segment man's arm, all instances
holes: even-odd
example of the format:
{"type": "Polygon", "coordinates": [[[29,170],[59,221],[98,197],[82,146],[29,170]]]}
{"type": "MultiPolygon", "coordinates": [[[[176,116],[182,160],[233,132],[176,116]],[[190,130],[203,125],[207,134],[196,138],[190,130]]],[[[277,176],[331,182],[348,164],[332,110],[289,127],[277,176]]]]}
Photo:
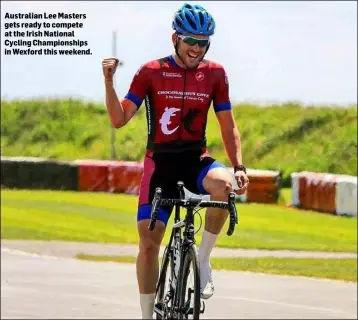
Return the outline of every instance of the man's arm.
{"type": "Polygon", "coordinates": [[[120,128],[124,126],[134,115],[138,109],[135,103],[128,99],[124,98],[119,100],[117,95],[113,86],[113,81],[105,80],[106,101],[106,105],[110,118],[112,125],[116,128],[120,128]]]}
{"type": "Polygon", "coordinates": [[[233,115],[232,110],[225,110],[216,113],[217,118],[219,123],[224,145],[228,156],[233,167],[243,164],[242,162],[241,141],[239,131],[234,119],[233,115]]]}
{"type": "Polygon", "coordinates": [[[213,74],[215,78],[215,82],[213,102],[214,102],[214,110],[219,123],[224,144],[226,151],[231,163],[234,168],[237,166],[242,165],[242,159],[241,144],[239,132],[236,124],[233,117],[232,108],[229,96],[229,85],[228,78],[226,74],[225,70],[221,65],[215,64],[213,74]]]}
{"type": "Polygon", "coordinates": [[[105,58],[102,62],[102,66],[104,77],[105,86],[106,106],[112,125],[116,128],[123,127],[134,115],[139,108],[146,94],[148,86],[148,75],[145,67],[141,66],[134,77],[130,86],[128,94],[123,98],[119,100],[113,85],[113,76],[116,71],[119,62],[118,58],[105,58]]]}

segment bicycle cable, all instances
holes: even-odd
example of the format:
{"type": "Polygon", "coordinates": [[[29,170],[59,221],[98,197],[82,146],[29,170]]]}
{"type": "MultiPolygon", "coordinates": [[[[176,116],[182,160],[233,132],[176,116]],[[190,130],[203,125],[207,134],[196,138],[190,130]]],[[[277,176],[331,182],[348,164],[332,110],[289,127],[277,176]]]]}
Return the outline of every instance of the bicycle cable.
{"type": "Polygon", "coordinates": [[[203,208],[197,207],[199,208],[194,208],[194,218],[196,214],[200,217],[200,224],[197,230],[197,231],[194,232],[194,235],[198,233],[200,230],[202,226],[202,218],[199,212],[201,210],[205,208],[203,208]]]}
{"type": "MultiPolygon", "coordinates": [[[[196,207],[192,209],[194,210],[193,216],[194,214],[194,220],[195,218],[196,213],[200,218],[200,224],[198,229],[196,230],[198,231],[194,231],[194,235],[195,235],[201,230],[202,224],[202,218],[199,212],[200,210],[205,209],[200,207],[196,207]]],[[[189,201],[191,198],[192,197],[189,197],[189,201]]]]}

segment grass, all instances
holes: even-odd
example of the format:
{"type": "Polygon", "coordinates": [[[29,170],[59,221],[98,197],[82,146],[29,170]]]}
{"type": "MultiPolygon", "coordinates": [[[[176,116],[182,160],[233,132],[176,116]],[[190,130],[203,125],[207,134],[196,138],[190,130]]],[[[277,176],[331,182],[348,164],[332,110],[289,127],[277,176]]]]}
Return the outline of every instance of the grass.
{"type": "MultiPolygon", "coordinates": [[[[233,108],[235,119],[240,131],[242,142],[244,162],[249,168],[283,170],[284,186],[289,186],[291,172],[305,170],[318,172],[357,175],[357,105],[345,108],[328,106],[324,107],[303,106],[295,103],[287,103],[280,105],[272,105],[266,108],[241,103],[233,108]]],[[[59,159],[110,159],[110,122],[104,105],[84,102],[79,100],[39,99],[38,100],[2,101],[1,114],[1,156],[30,156],[59,159]]],[[[139,111],[125,127],[116,131],[116,142],[117,158],[121,160],[139,161],[143,159],[147,135],[145,109],[143,105],[139,111]]],[[[207,134],[209,150],[214,157],[228,165],[229,163],[223,146],[219,128],[214,112],[211,110],[208,117],[207,134]]]]}
{"type": "MultiPolygon", "coordinates": [[[[138,243],[138,237],[136,227],[136,215],[137,197],[123,194],[96,193],[53,191],[8,190],[3,189],[1,193],[1,238],[6,239],[60,240],[108,243],[138,243]]],[[[276,249],[345,252],[357,252],[357,218],[347,218],[308,211],[302,211],[282,206],[259,204],[239,204],[238,209],[240,216],[240,222],[234,234],[229,238],[224,231],[218,238],[218,246],[236,248],[255,248],[272,250],[276,249]]],[[[201,230],[197,235],[197,239],[200,244],[201,230]]],[[[167,232],[163,241],[168,241],[169,233],[167,232]]],[[[196,224],[197,228],[200,222],[197,216],[196,224]]]]}
{"type": "MultiPolygon", "coordinates": [[[[224,270],[257,272],[262,273],[284,275],[301,276],[323,278],[348,281],[357,282],[357,259],[311,259],[289,258],[276,258],[266,257],[264,258],[211,258],[211,264],[213,269],[224,270]]],[[[136,258],[129,256],[101,256],[84,254],[80,254],[76,257],[81,260],[87,260],[101,262],[135,263],[136,258]]]]}
{"type": "Polygon", "coordinates": [[[292,189],[290,188],[283,188],[280,190],[280,194],[278,204],[282,205],[289,206],[292,204],[292,189]]]}

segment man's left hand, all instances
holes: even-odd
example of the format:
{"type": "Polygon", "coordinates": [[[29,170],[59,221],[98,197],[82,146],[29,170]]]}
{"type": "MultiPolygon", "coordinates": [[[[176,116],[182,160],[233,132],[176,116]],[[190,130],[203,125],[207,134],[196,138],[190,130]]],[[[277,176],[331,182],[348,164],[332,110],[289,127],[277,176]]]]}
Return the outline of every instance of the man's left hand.
{"type": "Polygon", "coordinates": [[[239,189],[235,190],[234,190],[236,194],[240,195],[244,194],[247,188],[249,181],[249,180],[245,172],[240,170],[235,173],[235,179],[237,183],[239,189]]]}

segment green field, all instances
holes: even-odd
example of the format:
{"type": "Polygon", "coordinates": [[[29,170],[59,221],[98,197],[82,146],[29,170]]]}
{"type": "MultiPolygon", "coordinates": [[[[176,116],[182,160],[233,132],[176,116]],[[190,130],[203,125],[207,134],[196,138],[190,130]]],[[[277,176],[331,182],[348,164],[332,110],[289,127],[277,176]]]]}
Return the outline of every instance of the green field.
{"type": "MultiPolygon", "coordinates": [[[[357,109],[355,105],[349,108],[316,107],[302,106],[296,104],[289,103],[262,108],[252,105],[241,104],[233,108],[236,121],[239,128],[242,140],[244,162],[248,168],[282,170],[286,187],[290,182],[289,176],[291,172],[304,170],[344,174],[357,175],[357,109]]],[[[85,102],[71,99],[67,100],[45,99],[25,101],[2,101],[1,124],[1,156],[34,156],[59,159],[108,159],[110,155],[110,122],[104,105],[85,102]]],[[[123,160],[141,161],[145,150],[147,129],[144,109],[143,105],[131,122],[125,127],[116,131],[116,144],[117,158],[123,160]]],[[[207,132],[209,151],[222,162],[229,165],[222,143],[218,126],[214,113],[209,113],[207,132]]]]}
{"type": "MultiPolygon", "coordinates": [[[[137,197],[123,194],[95,193],[74,192],[13,190],[1,190],[1,230],[3,239],[21,239],[56,240],[125,243],[138,243],[138,237],[136,231],[136,213],[137,197]]],[[[223,232],[219,237],[217,246],[237,248],[288,249],[297,250],[357,252],[357,219],[341,217],[307,211],[302,211],[282,206],[258,204],[238,204],[238,209],[240,216],[240,222],[234,235],[229,237],[223,232]]],[[[200,243],[201,230],[197,236],[200,243]]],[[[168,241],[169,232],[164,239],[168,241]]],[[[196,227],[200,222],[197,217],[196,227]]]]}
{"type": "MultiPolygon", "coordinates": [[[[266,258],[211,258],[211,264],[213,269],[222,270],[245,271],[264,273],[271,274],[314,277],[357,282],[357,259],[309,259],[287,258],[276,258],[268,257],[266,258]]],[[[135,263],[136,258],[129,256],[99,256],[83,254],[78,254],[77,259],[103,262],[135,263]]]]}

